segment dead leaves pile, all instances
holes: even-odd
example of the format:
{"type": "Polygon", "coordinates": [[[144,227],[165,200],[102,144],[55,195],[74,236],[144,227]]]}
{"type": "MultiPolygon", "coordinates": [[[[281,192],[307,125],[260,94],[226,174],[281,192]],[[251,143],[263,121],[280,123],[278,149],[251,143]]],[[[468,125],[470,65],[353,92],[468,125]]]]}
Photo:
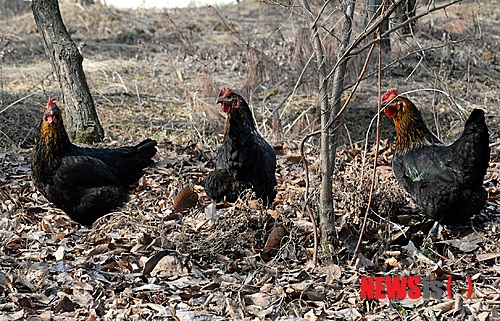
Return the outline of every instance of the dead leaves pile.
{"type": "MultiPolygon", "coordinates": [[[[130,202],[121,210],[103,217],[90,229],[75,224],[53,207],[36,191],[30,178],[28,150],[0,154],[0,206],[2,210],[0,221],[0,320],[129,320],[133,319],[288,320],[392,320],[412,316],[412,320],[434,320],[463,319],[492,320],[498,316],[500,271],[498,248],[499,227],[498,170],[488,171],[487,184],[491,196],[484,214],[475,221],[473,230],[468,227],[451,230],[441,227],[433,231],[430,222],[424,221],[409,209],[408,201],[391,175],[390,167],[391,147],[385,142],[381,147],[375,191],[361,251],[353,266],[349,265],[366,208],[375,152],[369,150],[366,157],[358,147],[338,152],[334,190],[336,205],[337,255],[330,264],[314,266],[311,262],[313,247],[313,230],[307,214],[303,212],[304,174],[300,159],[292,150],[278,156],[278,196],[272,209],[265,209],[248,194],[228,208],[215,208],[203,191],[203,178],[213,165],[214,152],[200,143],[177,144],[165,141],[160,143],[157,164],[144,176],[130,202]],[[366,301],[360,299],[360,277],[368,275],[428,276],[437,280],[446,280],[449,275],[453,276],[455,299],[430,300],[366,301]],[[466,275],[470,275],[474,283],[473,299],[466,300],[466,275]]],[[[312,207],[316,215],[318,176],[317,158],[310,154],[312,207]]]]}

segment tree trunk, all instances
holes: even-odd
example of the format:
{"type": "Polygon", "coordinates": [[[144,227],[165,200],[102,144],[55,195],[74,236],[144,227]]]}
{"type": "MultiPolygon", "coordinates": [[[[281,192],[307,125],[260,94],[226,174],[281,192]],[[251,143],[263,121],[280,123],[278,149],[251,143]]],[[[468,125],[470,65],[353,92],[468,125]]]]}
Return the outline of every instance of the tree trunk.
{"type": "Polygon", "coordinates": [[[59,83],[63,98],[63,102],[61,105],[65,110],[64,117],[69,137],[74,141],[79,142],[92,142],[101,141],[104,135],[104,132],[98,118],[82,66],[83,58],[72,40],[63,23],[57,0],[32,0],[32,9],[37,27],[42,36],[45,49],[53,68],[56,78],[59,83]]]}
{"type": "Polygon", "coordinates": [[[333,256],[333,244],[336,239],[335,234],[335,225],[332,189],[332,180],[333,166],[332,153],[330,141],[330,129],[326,128],[330,117],[331,111],[329,107],[327,74],[324,53],[324,49],[316,27],[311,31],[317,35],[314,38],[314,45],[318,64],[320,104],[321,116],[321,126],[322,130],[320,139],[321,143],[320,150],[321,181],[320,196],[320,213],[319,222],[321,238],[321,242],[322,256],[329,261],[333,256]]]}
{"type": "Polygon", "coordinates": [[[320,149],[321,171],[320,206],[319,204],[320,214],[319,222],[320,228],[322,256],[329,261],[333,256],[333,246],[335,239],[334,218],[334,214],[332,190],[332,182],[333,164],[331,155],[330,136],[330,131],[326,128],[330,117],[330,113],[328,94],[328,82],[324,47],[320,36],[319,31],[307,0],[302,0],[302,4],[308,12],[309,21],[312,23],[311,30],[311,37],[316,58],[319,81],[318,87],[319,89],[321,117],[321,126],[322,130],[320,139],[321,143],[320,149]]]}
{"type": "MultiPolygon", "coordinates": [[[[338,134],[339,119],[334,123],[331,123],[340,109],[341,102],[340,98],[343,91],[344,79],[346,74],[347,60],[343,60],[338,66],[333,75],[332,98],[332,105],[329,109],[329,113],[322,113],[322,126],[323,130],[321,138],[322,148],[322,184],[320,194],[321,203],[320,220],[320,226],[322,238],[321,245],[324,255],[333,256],[329,249],[331,249],[336,240],[335,225],[334,226],[335,218],[332,191],[333,168],[335,163],[338,134]],[[332,125],[326,129],[327,124],[332,125]],[[323,163],[325,159],[328,163],[323,163]],[[323,153],[328,154],[323,156],[323,153]]],[[[340,59],[348,47],[352,30],[352,21],[354,12],[355,2],[351,0],[345,0],[344,5],[345,20],[343,26],[343,38],[338,52],[337,59],[340,59]]]]}

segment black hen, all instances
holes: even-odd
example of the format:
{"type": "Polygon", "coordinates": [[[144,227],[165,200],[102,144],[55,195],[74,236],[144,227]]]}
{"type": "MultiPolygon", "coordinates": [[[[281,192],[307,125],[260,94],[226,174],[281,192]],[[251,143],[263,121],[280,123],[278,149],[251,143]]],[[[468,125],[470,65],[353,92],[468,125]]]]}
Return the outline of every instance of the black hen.
{"type": "Polygon", "coordinates": [[[397,89],[391,89],[383,96],[383,103],[387,105],[384,110],[385,114],[394,120],[396,131],[396,148],[393,163],[394,173],[399,183],[413,198],[426,215],[445,224],[450,224],[464,222],[483,208],[487,197],[487,193],[482,185],[489,161],[490,153],[488,128],[485,123],[484,112],[479,109],[474,109],[466,122],[461,137],[451,145],[446,146],[435,136],[427,128],[419,111],[411,101],[398,95],[397,89]]]}
{"type": "Polygon", "coordinates": [[[36,186],[45,197],[56,206],[61,209],[75,221],[89,226],[100,217],[121,206],[129,199],[129,194],[135,187],[143,174],[143,169],[153,164],[152,158],[156,152],[156,141],[147,139],[135,146],[116,148],[87,148],[79,147],[71,143],[65,130],[60,110],[54,102],[55,98],[51,98],[48,103],[40,127],[40,131],[33,150],[31,167],[33,179],[36,186]]]}
{"type": "Polygon", "coordinates": [[[216,169],[205,178],[205,190],[208,196],[217,202],[223,201],[225,196],[227,201],[234,202],[245,189],[252,188],[255,192],[258,198],[261,198],[266,206],[274,201],[276,194],[275,187],[277,183],[275,176],[276,164],[276,156],[273,149],[257,131],[252,113],[246,101],[239,95],[228,88],[224,88],[219,95],[217,102],[221,104],[221,108],[227,115],[224,137],[222,145],[218,151],[216,159],[216,169]]]}

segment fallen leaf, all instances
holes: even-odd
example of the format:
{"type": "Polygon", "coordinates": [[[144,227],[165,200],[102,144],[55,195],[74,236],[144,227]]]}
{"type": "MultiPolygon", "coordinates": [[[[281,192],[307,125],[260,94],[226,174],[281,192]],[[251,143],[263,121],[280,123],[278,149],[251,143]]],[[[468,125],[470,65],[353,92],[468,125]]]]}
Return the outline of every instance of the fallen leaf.
{"type": "Polygon", "coordinates": [[[277,223],[272,230],[269,235],[263,250],[261,256],[264,261],[268,261],[272,259],[272,258],[276,253],[279,248],[282,239],[287,235],[288,235],[288,231],[286,227],[281,224],[277,223]]]}
{"type": "Polygon", "coordinates": [[[174,204],[173,206],[175,211],[180,211],[194,207],[198,202],[198,194],[190,189],[186,188],[185,188],[180,191],[179,192],[174,199],[174,204]]]}

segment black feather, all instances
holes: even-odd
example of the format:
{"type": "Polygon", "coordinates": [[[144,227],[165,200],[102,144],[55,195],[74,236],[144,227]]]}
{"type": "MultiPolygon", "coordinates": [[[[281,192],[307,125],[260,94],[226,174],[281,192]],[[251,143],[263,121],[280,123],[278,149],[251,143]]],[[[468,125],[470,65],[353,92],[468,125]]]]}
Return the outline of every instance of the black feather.
{"type": "Polygon", "coordinates": [[[229,122],[227,126],[225,136],[216,158],[216,170],[210,173],[205,180],[205,189],[208,196],[218,202],[225,198],[231,202],[235,201],[242,191],[251,187],[255,192],[258,198],[262,199],[265,205],[272,203],[276,195],[275,187],[277,183],[275,176],[276,164],[276,156],[273,149],[257,131],[253,117],[246,101],[239,95],[231,91],[227,93],[226,99],[232,99],[232,104],[237,107],[231,109],[228,115],[229,122]]]}
{"type": "Polygon", "coordinates": [[[482,109],[475,109],[465,124],[464,130],[460,138],[449,146],[437,143],[428,144],[404,153],[396,153],[393,162],[394,173],[400,184],[415,200],[417,204],[428,216],[445,224],[451,224],[463,222],[479,212],[484,206],[487,197],[487,193],[482,184],[488,165],[490,155],[489,136],[482,109]]]}
{"type": "MultiPolygon", "coordinates": [[[[156,152],[156,141],[147,139],[135,146],[116,148],[88,148],[76,146],[70,142],[61,119],[60,122],[49,124],[44,118],[40,128],[40,132],[33,150],[31,167],[33,180],[40,192],[51,202],[66,213],[75,221],[89,226],[100,217],[122,206],[129,198],[129,194],[136,186],[143,173],[143,169],[153,164],[152,158],[156,152]]],[[[60,110],[54,106],[55,111],[60,117],[60,110]]]]}

